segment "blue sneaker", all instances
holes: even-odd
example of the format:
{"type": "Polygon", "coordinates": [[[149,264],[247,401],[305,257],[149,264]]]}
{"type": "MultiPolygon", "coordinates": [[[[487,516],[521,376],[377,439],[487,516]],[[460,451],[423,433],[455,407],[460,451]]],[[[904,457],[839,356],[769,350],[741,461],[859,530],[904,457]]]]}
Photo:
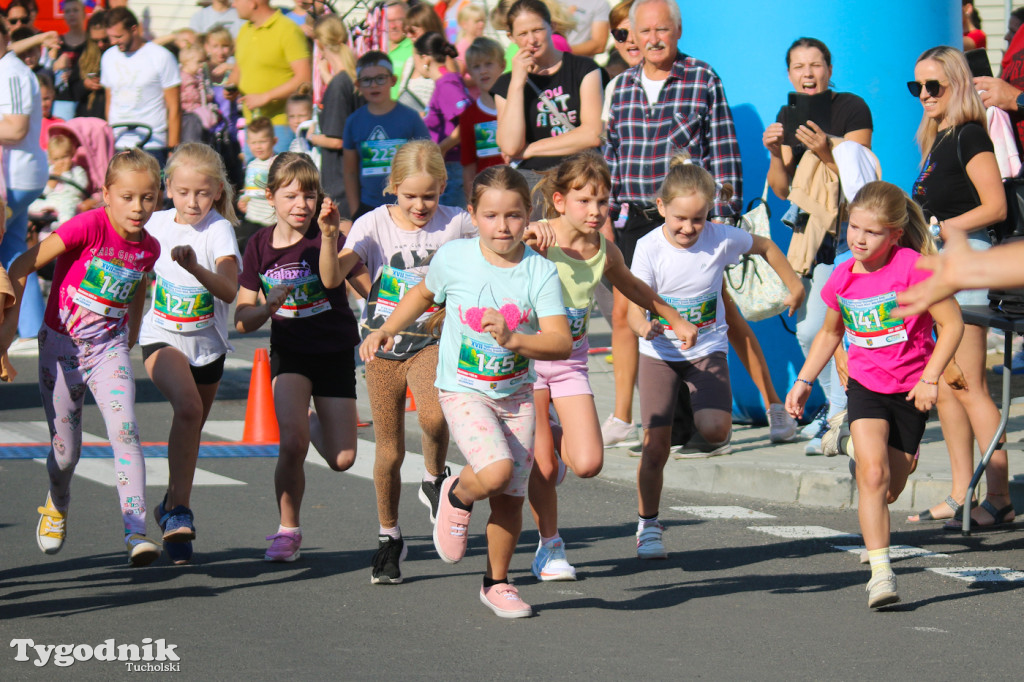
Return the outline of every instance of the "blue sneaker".
{"type": "Polygon", "coordinates": [[[163,543],[184,543],[189,542],[195,538],[194,518],[191,510],[181,504],[169,511],[165,511],[166,496],[157,506],[154,511],[159,527],[164,531],[163,538],[163,543]]]}
{"type": "Polygon", "coordinates": [[[803,439],[821,439],[829,429],[828,417],[829,411],[829,403],[824,403],[800,432],[803,439]]]}
{"type": "Polygon", "coordinates": [[[193,555],[193,544],[190,540],[185,542],[164,543],[164,548],[169,559],[176,565],[184,565],[190,563],[193,555]]]}

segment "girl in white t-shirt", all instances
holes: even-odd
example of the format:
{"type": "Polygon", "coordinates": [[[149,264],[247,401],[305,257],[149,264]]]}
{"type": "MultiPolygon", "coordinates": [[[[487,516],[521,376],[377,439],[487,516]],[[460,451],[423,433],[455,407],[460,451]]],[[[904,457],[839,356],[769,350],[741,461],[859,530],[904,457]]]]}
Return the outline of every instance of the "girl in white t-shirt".
{"type": "Polygon", "coordinates": [[[166,188],[175,208],[154,213],[145,227],[161,244],[161,253],[154,270],[156,282],[151,306],[143,320],[140,339],[146,371],[173,408],[173,419],[168,441],[169,489],[155,511],[169,558],[178,565],[190,561],[195,530],[190,495],[199,451],[201,431],[212,407],[223,371],[225,354],[233,348],[228,341],[227,312],[236,295],[241,260],[234,232],[233,192],[221,157],[210,147],[197,142],[181,145],[166,164],[166,188]]]}
{"type": "Polygon", "coordinates": [[[792,315],[804,298],[804,287],[781,251],[770,239],[753,236],[743,230],[706,220],[717,191],[713,177],[705,170],[691,163],[685,152],[674,159],[657,198],[658,209],[666,224],[638,240],[631,268],[634,275],[649,285],[699,331],[695,346],[681,347],[678,337],[664,319],[648,319],[641,307],[631,302],[628,316],[630,327],[640,338],[638,381],[643,425],[645,432],[638,475],[639,513],[637,536],[637,557],[647,560],[667,557],[658,516],[662,484],[662,471],[669,456],[676,399],[683,381],[689,386],[695,427],[707,443],[706,457],[726,453],[730,447],[732,397],[726,356],[728,343],[722,295],[724,267],[737,262],[742,254],[761,254],[780,276],[791,292],[785,302],[792,315]]]}
{"type": "MultiPolygon", "coordinates": [[[[374,474],[379,520],[378,549],[372,561],[372,584],[401,584],[400,563],[408,553],[397,521],[402,480],[400,474],[405,452],[405,396],[411,390],[421,431],[425,469],[418,497],[428,506],[432,523],[436,517],[440,487],[448,472],[445,466],[449,434],[434,385],[438,360],[438,337],[427,328],[426,321],[436,311],[433,307],[400,332],[393,348],[376,352],[376,362],[367,363],[365,374],[376,438],[374,474]]],[[[478,234],[469,214],[462,209],[438,204],[448,180],[445,162],[438,146],[429,140],[415,140],[400,147],[394,157],[386,191],[397,196],[397,203],[381,206],[358,218],[351,228],[339,257],[344,271],[362,261],[370,273],[373,283],[360,325],[364,338],[387,321],[404,295],[426,276],[431,259],[443,243],[478,234]]],[[[335,211],[331,211],[331,218],[339,220],[335,211]]]]}

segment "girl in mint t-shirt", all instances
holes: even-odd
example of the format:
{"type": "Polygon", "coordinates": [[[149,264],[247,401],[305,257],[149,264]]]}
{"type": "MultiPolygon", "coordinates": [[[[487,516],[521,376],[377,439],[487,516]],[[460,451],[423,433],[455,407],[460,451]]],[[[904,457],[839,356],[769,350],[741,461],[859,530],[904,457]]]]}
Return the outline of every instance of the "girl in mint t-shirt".
{"type": "Polygon", "coordinates": [[[172,406],[173,418],[168,443],[169,489],[155,511],[169,558],[178,565],[190,561],[195,530],[190,497],[198,455],[202,428],[211,410],[223,372],[225,357],[229,349],[227,312],[236,295],[241,261],[233,226],[237,221],[232,205],[233,193],[222,158],[211,147],[196,142],[180,146],[171,157],[165,169],[167,191],[175,208],[153,214],[146,228],[161,244],[161,255],[154,268],[156,283],[151,307],[143,320],[140,341],[147,374],[172,406]]]}
{"type": "Polygon", "coordinates": [[[146,537],[145,466],[134,409],[135,387],[129,350],[136,342],[145,299],[147,273],[151,271],[160,253],[160,244],[144,229],[160,198],[160,169],[153,156],[134,148],[115,155],[108,166],[103,189],[104,206],[76,216],[16,260],[9,271],[18,301],[0,328],[0,356],[9,347],[17,328],[18,312],[28,275],[57,259],[52,285],[39,337],[39,384],[52,442],[47,461],[50,484],[45,504],[38,508],[37,545],[46,555],[58,553],[66,540],[71,481],[81,453],[83,404],[87,387],[93,395],[107,426],[124,528],[124,541],[132,566],[146,566],[160,555],[160,546],[146,537]]]}
{"type": "MultiPolygon", "coordinates": [[[[950,298],[930,306],[926,314],[894,320],[897,294],[927,277],[927,271],[914,268],[921,253],[936,252],[920,208],[895,185],[879,181],[864,185],[851,203],[847,239],[853,258],[836,267],[822,291],[822,298],[829,310],[785,403],[793,418],[800,417],[814,381],[845,337],[849,343],[847,396],[852,447],[847,450],[851,457],[856,451],[856,476],[859,498],[858,515],[872,573],[867,586],[869,607],[876,608],[900,601],[889,559],[890,521],[887,506],[898,498],[915,466],[915,458],[931,407],[936,404],[939,382],[955,353],[964,329],[957,304],[950,298]],[[939,328],[936,341],[932,339],[933,319],[939,328]]],[[[832,419],[840,423],[847,415],[841,412],[832,419]]]]}
{"type": "Polygon", "coordinates": [[[459,473],[443,480],[433,536],[438,555],[448,563],[457,563],[465,555],[470,515],[474,502],[490,499],[491,515],[488,522],[488,562],[479,599],[497,615],[506,618],[528,617],[533,611],[508,581],[508,568],[520,534],[523,503],[533,462],[534,416],[532,386],[535,377],[531,360],[564,360],[571,352],[572,340],[563,306],[556,266],[522,243],[530,210],[529,188],[522,176],[508,166],[494,166],[477,176],[471,195],[470,212],[481,236],[448,242],[436,252],[426,277],[404,296],[386,323],[364,340],[360,353],[365,362],[372,363],[378,351],[392,349],[396,335],[436,303],[444,303],[447,310],[441,335],[436,385],[440,390],[440,401],[452,436],[469,464],[459,473]]]}

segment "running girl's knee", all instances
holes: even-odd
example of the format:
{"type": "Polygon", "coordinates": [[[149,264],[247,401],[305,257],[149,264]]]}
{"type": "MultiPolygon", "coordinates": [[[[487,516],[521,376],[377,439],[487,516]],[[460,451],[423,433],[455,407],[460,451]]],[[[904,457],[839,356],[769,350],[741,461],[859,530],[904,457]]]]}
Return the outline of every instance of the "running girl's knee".
{"type": "Polygon", "coordinates": [[[284,460],[303,462],[310,446],[310,439],[308,434],[302,434],[295,431],[289,431],[280,433],[279,450],[279,457],[284,460]]]}
{"type": "Polygon", "coordinates": [[[475,473],[478,483],[487,497],[492,497],[503,493],[508,487],[513,478],[514,466],[512,459],[503,459],[488,465],[475,473]]]}

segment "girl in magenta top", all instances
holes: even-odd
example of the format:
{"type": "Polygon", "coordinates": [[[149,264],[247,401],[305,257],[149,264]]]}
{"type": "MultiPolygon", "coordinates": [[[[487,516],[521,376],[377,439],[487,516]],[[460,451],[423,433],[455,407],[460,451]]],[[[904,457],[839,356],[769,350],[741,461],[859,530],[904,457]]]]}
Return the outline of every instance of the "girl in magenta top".
{"type": "Polygon", "coordinates": [[[444,156],[448,175],[448,183],[439,203],[443,205],[466,208],[465,190],[463,186],[459,144],[460,138],[458,127],[459,118],[472,101],[459,73],[448,71],[444,65],[447,59],[456,57],[459,53],[441,34],[432,32],[420,36],[414,44],[416,66],[421,75],[435,80],[435,87],[424,117],[424,122],[433,141],[438,144],[444,156]]]}
{"type": "MultiPolygon", "coordinates": [[[[858,515],[872,573],[867,586],[869,607],[876,608],[900,601],[889,559],[890,521],[887,506],[896,500],[916,465],[916,455],[931,406],[935,406],[940,382],[962,337],[963,325],[957,305],[950,298],[931,306],[925,314],[895,320],[896,294],[927,277],[927,271],[914,268],[921,254],[936,252],[920,208],[895,185],[879,181],[866,184],[852,201],[847,239],[853,258],[836,267],[820,294],[829,309],[785,404],[794,419],[801,415],[813,383],[844,338],[849,342],[848,415],[853,445],[846,445],[847,455],[857,454],[855,471],[859,497],[858,515]],[[933,321],[938,327],[937,341],[932,339],[933,321]]],[[[839,413],[830,422],[841,423],[848,413],[839,413]]]]}
{"type": "Polygon", "coordinates": [[[145,467],[134,409],[135,387],[129,351],[138,338],[148,276],[160,253],[159,243],[143,229],[160,199],[160,168],[153,157],[135,148],[115,155],[108,166],[103,189],[104,206],[76,216],[14,262],[10,270],[18,302],[0,329],[0,354],[8,347],[16,332],[18,308],[28,275],[56,259],[55,272],[43,323],[38,335],[40,389],[53,445],[46,460],[50,483],[45,505],[38,507],[37,544],[46,555],[59,552],[66,538],[71,479],[81,453],[82,433],[81,420],[86,387],[91,391],[104,419],[114,456],[114,470],[124,526],[124,540],[132,566],[148,565],[160,555],[160,546],[146,538],[145,467]]]}

